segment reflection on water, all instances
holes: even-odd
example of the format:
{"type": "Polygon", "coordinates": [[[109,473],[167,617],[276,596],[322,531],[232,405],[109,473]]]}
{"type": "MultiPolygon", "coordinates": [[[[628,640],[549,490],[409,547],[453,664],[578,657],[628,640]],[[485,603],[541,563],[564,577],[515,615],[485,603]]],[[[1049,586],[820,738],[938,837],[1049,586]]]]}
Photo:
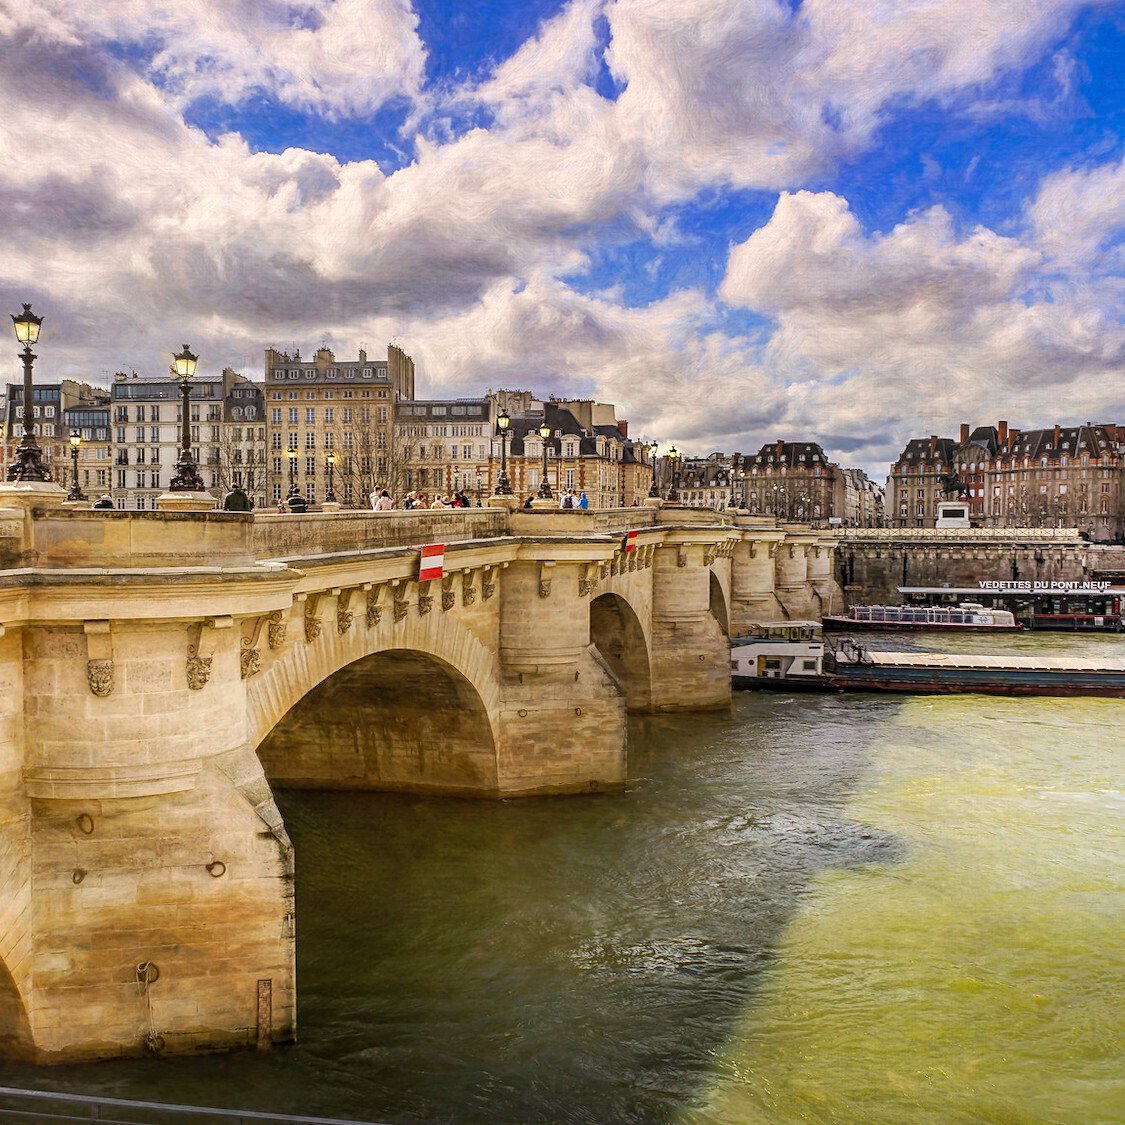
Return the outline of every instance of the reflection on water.
{"type": "MultiPolygon", "coordinates": [[[[482,803],[372,794],[286,793],[280,797],[298,857],[299,1046],[265,1055],[134,1061],[45,1071],[3,1067],[0,1081],[166,1100],[401,1122],[1008,1122],[1125,1120],[1119,1045],[1125,1038],[1120,930],[1125,907],[1118,701],[739,694],[730,716],[654,717],[633,724],[628,791],[594,797],[482,803]]],[[[1112,638],[1064,638],[1088,652],[1125,649],[1112,638]]]]}

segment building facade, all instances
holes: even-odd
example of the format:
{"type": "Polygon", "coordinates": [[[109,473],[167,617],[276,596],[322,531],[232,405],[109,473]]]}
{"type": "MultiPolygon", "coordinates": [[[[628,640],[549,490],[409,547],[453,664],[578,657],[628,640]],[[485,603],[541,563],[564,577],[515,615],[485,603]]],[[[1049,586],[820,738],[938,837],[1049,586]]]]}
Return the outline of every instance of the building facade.
{"type": "Polygon", "coordinates": [[[899,527],[933,527],[936,501],[946,497],[967,500],[974,525],[988,527],[1076,527],[1094,541],[1120,541],[1125,535],[1125,428],[1116,424],[1091,424],[1022,431],[1001,420],[994,426],[961,425],[959,438],[913,439],[890,469],[890,517],[899,527]]]}
{"type": "MultiPolygon", "coordinates": [[[[56,482],[68,488],[71,476],[71,451],[69,440],[72,424],[66,419],[69,411],[92,406],[106,407],[110,395],[104,390],[76,380],[65,379],[58,383],[33,385],[33,432],[43,453],[43,463],[56,482]]],[[[21,384],[8,384],[6,398],[6,421],[2,471],[6,474],[23,434],[23,388],[21,384]]],[[[94,430],[101,428],[95,424],[89,429],[94,430]]]]}
{"type": "Polygon", "coordinates": [[[266,415],[268,501],[276,505],[294,488],[311,504],[323,502],[327,493],[329,469],[327,454],[333,454],[333,493],[345,506],[365,506],[374,487],[390,487],[395,457],[395,403],[414,399],[414,365],[412,359],[394,344],[388,346],[386,359],[371,358],[361,349],[356,360],[339,360],[328,347],[319,347],[310,361],[267,347],[265,354],[264,404],[266,415]]]}
{"type": "MultiPolygon", "coordinates": [[[[169,489],[181,449],[181,383],[173,377],[146,378],[118,371],[111,389],[111,429],[113,453],[112,496],[117,507],[126,510],[154,510],[157,496],[169,489]]],[[[205,487],[220,501],[233,482],[237,471],[252,500],[264,504],[267,492],[263,476],[251,472],[265,452],[265,428],[260,387],[227,367],[220,376],[196,376],[189,381],[189,420],[192,454],[205,487]]]]}
{"type": "Polygon", "coordinates": [[[842,510],[837,509],[844,499],[839,467],[830,462],[823,449],[816,442],[786,442],[778,440],[761,447],[757,453],[743,456],[741,467],[745,474],[742,483],[749,514],[774,516],[779,519],[818,522],[842,517],[842,510]]]}
{"type": "Polygon", "coordinates": [[[398,504],[409,491],[425,496],[426,501],[462,492],[478,506],[482,496],[491,493],[490,458],[496,406],[488,397],[479,399],[401,401],[395,404],[393,454],[388,463],[388,469],[375,487],[386,487],[398,504]]]}

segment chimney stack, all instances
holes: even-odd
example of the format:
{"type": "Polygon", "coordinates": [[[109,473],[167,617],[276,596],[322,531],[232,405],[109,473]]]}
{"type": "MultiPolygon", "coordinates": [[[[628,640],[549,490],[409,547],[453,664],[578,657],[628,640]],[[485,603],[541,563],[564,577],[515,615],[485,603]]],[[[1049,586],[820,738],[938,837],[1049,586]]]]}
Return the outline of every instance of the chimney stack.
{"type": "Polygon", "coordinates": [[[1000,420],[998,423],[998,441],[1000,446],[1002,447],[1006,445],[1008,438],[1008,423],[1004,420],[1000,420]]]}
{"type": "Polygon", "coordinates": [[[967,443],[969,439],[970,427],[968,423],[962,423],[960,426],[960,444],[963,445],[967,443]]]}
{"type": "Polygon", "coordinates": [[[929,441],[929,457],[932,461],[935,458],[937,435],[931,435],[929,441]]]}
{"type": "Polygon", "coordinates": [[[782,459],[784,455],[784,443],[782,439],[778,439],[776,443],[776,453],[778,458],[782,459]]]}
{"type": "Polygon", "coordinates": [[[1055,424],[1054,428],[1053,445],[1054,450],[1058,450],[1060,442],[1060,432],[1061,428],[1059,424],[1055,424]]]}

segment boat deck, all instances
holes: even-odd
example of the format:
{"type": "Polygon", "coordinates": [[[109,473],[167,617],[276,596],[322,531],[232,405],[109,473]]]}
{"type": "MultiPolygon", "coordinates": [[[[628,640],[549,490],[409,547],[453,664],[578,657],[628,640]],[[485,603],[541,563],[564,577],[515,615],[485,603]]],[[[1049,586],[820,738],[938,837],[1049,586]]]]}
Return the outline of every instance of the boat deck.
{"type": "Polygon", "coordinates": [[[1085,659],[1068,657],[1012,656],[990,656],[940,653],[865,651],[861,661],[837,655],[838,664],[861,664],[866,666],[958,669],[1005,670],[1100,673],[1125,675],[1125,660],[1085,659]]]}

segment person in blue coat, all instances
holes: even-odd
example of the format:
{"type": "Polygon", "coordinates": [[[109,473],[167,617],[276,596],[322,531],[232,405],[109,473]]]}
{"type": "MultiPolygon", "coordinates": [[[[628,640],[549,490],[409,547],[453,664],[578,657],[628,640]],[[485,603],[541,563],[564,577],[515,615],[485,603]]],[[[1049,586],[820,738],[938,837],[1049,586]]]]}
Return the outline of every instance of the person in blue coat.
{"type": "Polygon", "coordinates": [[[582,491],[576,507],[584,510],[589,508],[589,502],[585,491],[582,491]]]}

